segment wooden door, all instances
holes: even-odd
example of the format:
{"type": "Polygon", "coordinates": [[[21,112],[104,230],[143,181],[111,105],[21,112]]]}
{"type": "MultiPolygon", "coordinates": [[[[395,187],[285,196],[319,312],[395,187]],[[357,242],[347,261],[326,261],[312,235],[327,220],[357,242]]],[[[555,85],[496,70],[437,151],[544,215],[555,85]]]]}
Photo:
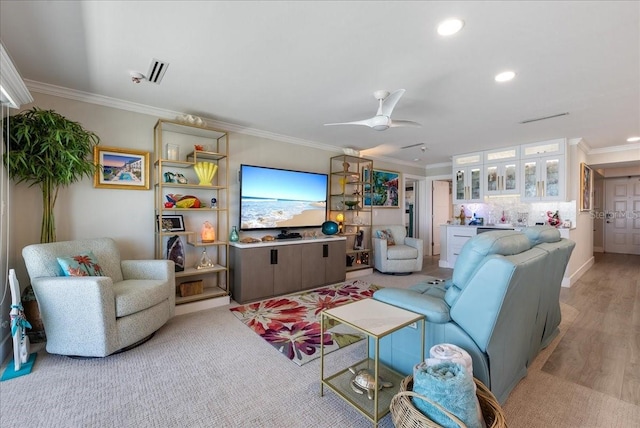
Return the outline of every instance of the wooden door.
{"type": "Polygon", "coordinates": [[[432,232],[433,236],[432,241],[432,246],[433,250],[432,255],[439,255],[441,251],[440,225],[445,224],[452,217],[451,184],[449,181],[432,181],[432,232]]]}

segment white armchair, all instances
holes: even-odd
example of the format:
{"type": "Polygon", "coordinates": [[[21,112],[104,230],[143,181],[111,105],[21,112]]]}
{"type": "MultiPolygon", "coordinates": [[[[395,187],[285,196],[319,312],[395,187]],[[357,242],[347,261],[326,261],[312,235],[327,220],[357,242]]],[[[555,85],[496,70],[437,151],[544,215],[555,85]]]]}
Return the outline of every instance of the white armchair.
{"type": "Polygon", "coordinates": [[[143,342],[151,336],[173,316],[175,308],[175,273],[174,262],[167,260],[120,260],[120,254],[114,240],[107,238],[81,240],[29,245],[22,250],[23,256],[40,311],[47,339],[46,350],[50,353],[74,356],[103,357],[143,342]],[[70,258],[86,252],[92,252],[99,264],[98,271],[93,273],[101,276],[65,276],[57,258],[70,258]]]}
{"type": "Polygon", "coordinates": [[[406,228],[401,225],[377,225],[372,227],[372,235],[374,255],[374,265],[375,269],[383,273],[394,274],[408,274],[422,270],[423,260],[423,240],[406,236],[406,228]],[[390,233],[394,241],[394,245],[388,245],[390,241],[379,237],[379,231],[384,232],[381,234],[390,233]]]}

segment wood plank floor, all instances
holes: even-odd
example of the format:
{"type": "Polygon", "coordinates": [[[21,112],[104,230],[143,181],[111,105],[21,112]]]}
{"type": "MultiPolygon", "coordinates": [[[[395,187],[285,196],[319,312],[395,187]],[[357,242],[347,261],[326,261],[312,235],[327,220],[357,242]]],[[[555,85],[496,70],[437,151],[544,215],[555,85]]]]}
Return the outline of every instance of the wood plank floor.
{"type": "MultiPolygon", "coordinates": [[[[560,301],[577,309],[579,314],[543,367],[542,371],[640,406],[640,256],[632,255],[595,253],[595,263],[571,288],[561,288],[560,301]]],[[[421,273],[442,278],[451,278],[452,269],[438,267],[439,256],[425,258],[421,273]]]]}
{"type": "Polygon", "coordinates": [[[543,371],[609,395],[636,405],[640,405],[640,255],[607,254],[597,253],[595,257],[595,264],[570,288],[562,288],[560,301],[578,309],[580,313],[543,367],[543,371]]]}

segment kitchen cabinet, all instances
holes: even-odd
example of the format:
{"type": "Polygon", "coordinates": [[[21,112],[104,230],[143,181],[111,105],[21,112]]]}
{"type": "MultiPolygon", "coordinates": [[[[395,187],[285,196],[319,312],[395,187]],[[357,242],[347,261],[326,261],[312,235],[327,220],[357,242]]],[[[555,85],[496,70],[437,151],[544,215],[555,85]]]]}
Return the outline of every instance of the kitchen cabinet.
{"type": "Polygon", "coordinates": [[[483,167],[483,156],[482,152],[478,152],[453,157],[453,204],[476,202],[483,202],[483,197],[482,175],[483,167]]]}
{"type": "Polygon", "coordinates": [[[515,194],[520,193],[519,176],[520,164],[519,147],[510,147],[510,148],[488,151],[484,151],[484,160],[483,167],[484,173],[483,177],[484,195],[489,196],[515,194]]]}
{"type": "Polygon", "coordinates": [[[520,168],[520,178],[522,183],[521,196],[521,201],[564,201],[566,197],[566,164],[565,149],[566,143],[564,139],[560,139],[532,144],[523,145],[522,150],[520,168]]]}

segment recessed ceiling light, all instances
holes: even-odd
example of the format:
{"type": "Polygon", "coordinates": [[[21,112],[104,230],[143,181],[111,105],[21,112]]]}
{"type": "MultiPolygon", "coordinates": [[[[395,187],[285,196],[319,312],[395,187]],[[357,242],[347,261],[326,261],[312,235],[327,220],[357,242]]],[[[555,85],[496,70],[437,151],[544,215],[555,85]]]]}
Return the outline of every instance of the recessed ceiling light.
{"type": "Polygon", "coordinates": [[[495,76],[495,81],[498,82],[506,82],[512,80],[515,76],[515,72],[511,71],[507,71],[500,73],[495,76]]]}
{"type": "Polygon", "coordinates": [[[437,29],[438,34],[443,36],[447,36],[452,35],[458,32],[462,29],[464,25],[464,21],[460,19],[456,18],[452,18],[441,22],[437,29]]]}
{"type": "Polygon", "coordinates": [[[631,137],[627,139],[627,142],[635,142],[640,141],[640,137],[636,136],[635,137],[631,137]]]}

